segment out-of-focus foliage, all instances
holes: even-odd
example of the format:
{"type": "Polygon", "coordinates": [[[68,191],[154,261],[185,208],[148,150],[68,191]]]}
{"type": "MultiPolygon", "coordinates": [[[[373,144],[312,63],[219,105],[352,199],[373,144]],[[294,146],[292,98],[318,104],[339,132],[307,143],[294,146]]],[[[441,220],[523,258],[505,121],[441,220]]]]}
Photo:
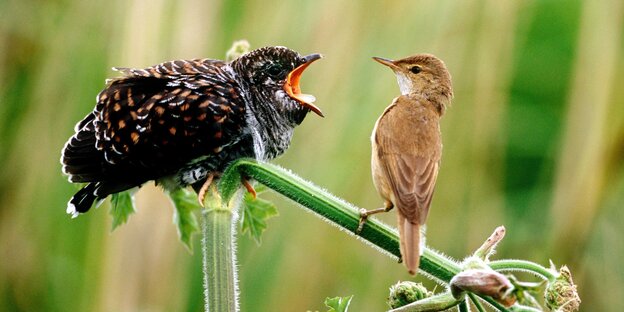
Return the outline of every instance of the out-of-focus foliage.
{"type": "MultiPolygon", "coordinates": [[[[125,224],[110,234],[109,203],[73,220],[65,214],[66,202],[77,189],[62,176],[58,160],[63,143],[72,133],[74,124],[92,109],[106,78],[116,75],[110,67],[143,67],[172,59],[205,57],[222,58],[234,40],[245,38],[254,46],[285,45],[303,53],[321,52],[326,57],[309,68],[302,81],[304,92],[315,94],[326,118],[310,115],[297,130],[290,150],[277,162],[360,207],[375,208],[382,204],[372,185],[369,168],[369,136],[376,119],[399,91],[391,71],[370,60],[371,56],[398,58],[419,52],[431,52],[444,59],[453,76],[455,98],[442,123],[445,153],[428,224],[427,243],[459,259],[470,252],[498,225],[504,224],[509,232],[499,249],[499,257],[519,257],[547,264],[549,258],[571,267],[584,305],[595,311],[616,311],[620,305],[624,273],[620,268],[623,256],[624,186],[624,2],[620,0],[594,0],[496,1],[492,0],[388,1],[249,1],[132,1],[0,0],[0,311],[202,311],[201,253],[189,254],[177,239],[171,204],[161,192],[149,184],[136,194],[137,213],[125,224]]],[[[388,286],[409,277],[403,267],[284,200],[272,196],[281,216],[270,221],[261,246],[242,235],[238,241],[242,311],[272,311],[274,306],[288,306],[295,310],[323,310],[322,299],[335,294],[353,294],[352,311],[376,311],[384,309],[388,286]]],[[[381,218],[394,224],[394,211],[381,218]]]]}
{"type": "Polygon", "coordinates": [[[353,296],[350,296],[346,297],[342,297],[326,298],[324,304],[329,308],[328,312],[347,312],[351,301],[353,298],[353,296]]]}

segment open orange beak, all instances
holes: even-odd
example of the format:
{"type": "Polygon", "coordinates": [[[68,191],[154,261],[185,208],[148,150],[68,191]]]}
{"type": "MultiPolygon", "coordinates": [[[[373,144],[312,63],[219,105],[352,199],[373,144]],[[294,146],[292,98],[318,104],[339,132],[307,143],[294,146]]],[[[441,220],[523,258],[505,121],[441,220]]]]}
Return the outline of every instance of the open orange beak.
{"type": "Polygon", "coordinates": [[[292,98],[298,101],[305,107],[309,109],[318,115],[324,118],[323,114],[319,108],[312,104],[316,99],[313,95],[301,93],[300,87],[299,85],[302,73],[310,64],[319,59],[323,57],[319,54],[312,54],[304,57],[305,63],[297,67],[288,74],[286,81],[284,85],[284,91],[292,98]]]}

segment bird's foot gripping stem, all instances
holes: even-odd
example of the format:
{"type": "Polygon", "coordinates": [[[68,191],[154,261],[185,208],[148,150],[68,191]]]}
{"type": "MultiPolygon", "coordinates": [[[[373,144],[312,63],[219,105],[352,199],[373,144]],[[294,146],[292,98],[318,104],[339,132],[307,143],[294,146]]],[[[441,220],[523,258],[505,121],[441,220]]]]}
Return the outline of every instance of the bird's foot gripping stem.
{"type": "Polygon", "coordinates": [[[244,186],[246,189],[252,196],[254,200],[257,198],[257,193],[254,188],[252,184],[250,182],[248,178],[244,177],[240,179],[243,181],[241,181],[244,186]]]}
{"type": "MultiPolygon", "coordinates": [[[[204,202],[206,194],[208,190],[214,179],[214,174],[209,174],[211,175],[208,175],[206,180],[199,190],[198,193],[198,200],[201,207],[204,207],[204,202]]],[[[254,188],[251,184],[248,178],[244,177],[242,179],[241,177],[241,182],[248,192],[252,195],[254,200],[256,199],[257,195],[257,193],[254,188]]]]}
{"type": "Polygon", "coordinates": [[[204,200],[209,187],[212,183],[214,176],[212,173],[208,175],[206,180],[200,189],[198,193],[198,199],[200,206],[205,208],[204,205],[204,200]]]}
{"type": "Polygon", "coordinates": [[[368,216],[376,214],[390,211],[393,207],[392,205],[386,205],[386,207],[369,210],[362,208],[359,211],[360,217],[358,226],[356,230],[355,234],[360,234],[368,218],[368,216]]]}

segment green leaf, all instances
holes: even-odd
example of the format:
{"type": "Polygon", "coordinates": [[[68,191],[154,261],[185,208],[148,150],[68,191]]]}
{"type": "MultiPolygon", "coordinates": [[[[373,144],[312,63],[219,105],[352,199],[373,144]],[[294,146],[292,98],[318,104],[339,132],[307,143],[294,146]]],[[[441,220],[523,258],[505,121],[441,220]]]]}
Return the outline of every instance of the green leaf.
{"type": "Polygon", "coordinates": [[[347,312],[351,301],[353,297],[353,295],[346,297],[342,297],[326,298],[324,304],[329,308],[328,312],[347,312]]]}
{"type": "Polygon", "coordinates": [[[243,216],[241,221],[242,225],[242,233],[248,233],[250,237],[254,239],[258,245],[261,243],[261,236],[267,225],[266,220],[279,214],[274,204],[257,196],[255,200],[250,193],[245,193],[242,204],[243,210],[243,216]]]}
{"type": "Polygon", "coordinates": [[[256,192],[257,195],[261,195],[259,194],[266,192],[268,189],[265,185],[256,183],[254,186],[254,188],[256,192]]]}
{"type": "Polygon", "coordinates": [[[200,207],[197,196],[194,192],[186,188],[179,188],[174,191],[167,193],[172,201],[175,208],[173,218],[175,226],[176,224],[179,238],[191,252],[192,250],[192,238],[193,234],[198,233],[200,229],[194,210],[200,209],[200,207]]]}
{"type": "Polygon", "coordinates": [[[136,211],[134,204],[133,197],[130,191],[124,191],[111,195],[111,208],[109,213],[113,218],[112,223],[112,227],[111,231],[115,230],[119,226],[127,222],[128,218],[132,214],[136,211]]]}

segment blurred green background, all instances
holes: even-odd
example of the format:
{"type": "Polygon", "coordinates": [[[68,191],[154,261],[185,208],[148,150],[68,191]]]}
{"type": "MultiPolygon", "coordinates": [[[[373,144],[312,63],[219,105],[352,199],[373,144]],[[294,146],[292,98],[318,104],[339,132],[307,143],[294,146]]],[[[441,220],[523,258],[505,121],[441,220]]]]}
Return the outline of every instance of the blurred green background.
{"type": "MultiPolygon", "coordinates": [[[[90,111],[113,66],[142,67],[173,59],[210,57],[221,58],[234,40],[248,39],[254,47],[283,44],[304,54],[318,52],[327,56],[305,72],[303,91],[315,94],[327,118],[310,115],[297,130],[290,150],[276,162],[360,207],[375,208],[382,204],[370,181],[370,133],[376,119],[399,91],[391,71],[369,59],[373,56],[398,58],[419,52],[433,52],[445,61],[453,76],[455,98],[442,123],[444,142],[443,164],[428,224],[428,244],[460,260],[478,246],[499,224],[509,229],[496,257],[528,259],[547,265],[549,260],[571,266],[586,311],[617,311],[624,291],[624,270],[620,267],[624,256],[624,100],[624,0],[501,1],[497,0],[383,1],[220,1],[116,0],[110,1],[0,0],[0,311],[202,311],[201,253],[189,254],[177,239],[169,201],[150,183],[137,194],[138,213],[112,234],[107,204],[72,221],[65,213],[66,202],[77,188],[66,181],[59,164],[60,151],[75,123],[90,111]]],[[[354,295],[352,311],[384,310],[388,287],[398,280],[410,279],[404,267],[278,196],[269,196],[278,206],[281,216],[271,220],[260,247],[245,236],[238,239],[242,311],[288,311],[323,310],[324,297],[354,295]]],[[[394,225],[394,212],[381,218],[394,225]]]]}

